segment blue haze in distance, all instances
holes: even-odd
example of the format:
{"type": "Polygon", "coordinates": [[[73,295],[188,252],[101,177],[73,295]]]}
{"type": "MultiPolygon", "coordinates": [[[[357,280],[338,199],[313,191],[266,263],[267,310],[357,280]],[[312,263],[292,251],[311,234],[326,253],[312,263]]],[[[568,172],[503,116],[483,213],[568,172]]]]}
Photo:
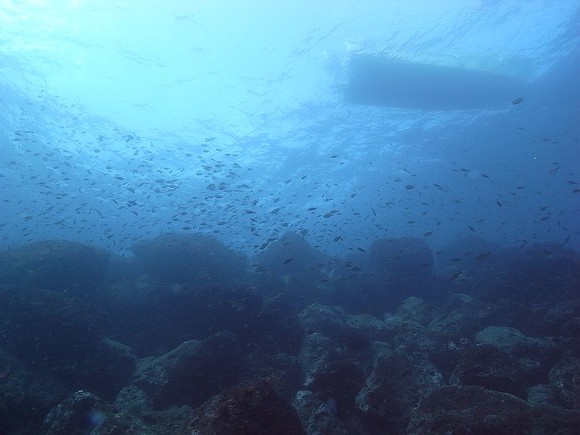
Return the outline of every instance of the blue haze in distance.
{"type": "MultiPolygon", "coordinates": [[[[0,2],[0,246],[4,248],[39,240],[66,239],[95,244],[126,256],[134,242],[168,232],[202,232],[213,235],[235,249],[252,255],[287,231],[300,232],[315,247],[341,257],[382,237],[412,236],[427,240],[435,251],[463,237],[480,237],[508,247],[549,240],[579,249],[580,87],[580,2],[576,1],[301,1],[21,1],[0,2]],[[520,84],[503,102],[466,109],[441,109],[447,89],[451,95],[457,82],[444,76],[441,93],[413,96],[412,87],[403,90],[397,105],[352,102],[347,97],[353,85],[353,60],[359,56],[421,68],[427,90],[435,68],[508,77],[520,84]]],[[[390,87],[376,78],[356,85],[370,95],[376,95],[377,86],[390,87]]]]}

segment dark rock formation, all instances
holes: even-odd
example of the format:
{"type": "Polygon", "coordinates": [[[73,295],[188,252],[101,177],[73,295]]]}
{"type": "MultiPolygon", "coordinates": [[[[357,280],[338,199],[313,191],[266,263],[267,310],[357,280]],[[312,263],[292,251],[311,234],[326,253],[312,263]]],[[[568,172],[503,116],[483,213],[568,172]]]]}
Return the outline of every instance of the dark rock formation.
{"type": "MultiPolygon", "coordinates": [[[[423,240],[410,237],[403,237],[401,238],[387,238],[375,241],[370,248],[369,261],[370,269],[379,279],[384,280],[396,287],[402,287],[409,292],[421,290],[421,286],[427,285],[434,268],[434,259],[429,245],[423,240]]],[[[413,296],[412,293],[405,296],[413,296]]]]}
{"type": "MultiPolygon", "coordinates": [[[[57,406],[52,409],[47,415],[42,428],[42,433],[46,435],[54,435],[80,433],[94,433],[93,431],[98,429],[108,420],[113,416],[113,409],[105,402],[95,395],[89,392],[80,390],[74,393],[57,406]]],[[[130,426],[124,425],[123,429],[128,431],[130,426]]],[[[111,425],[110,421],[106,424],[111,425]]]]}
{"type": "Polygon", "coordinates": [[[61,403],[53,408],[46,417],[40,433],[47,435],[78,434],[104,435],[119,434],[164,435],[170,435],[180,433],[180,428],[191,419],[191,409],[187,407],[171,408],[162,412],[136,413],[134,408],[130,409],[123,407],[122,401],[117,401],[113,404],[107,403],[97,396],[87,391],[80,390],[72,394],[61,403]]]}
{"type": "Polygon", "coordinates": [[[439,388],[423,400],[407,429],[405,433],[412,434],[438,433],[493,434],[505,435],[539,433],[555,433],[570,434],[577,433],[577,429],[580,425],[580,413],[545,407],[534,408],[525,401],[506,393],[491,391],[481,387],[457,386],[439,388]]]}
{"type": "Polygon", "coordinates": [[[441,387],[443,383],[442,376],[434,366],[427,360],[420,357],[413,358],[399,351],[394,351],[383,343],[375,342],[373,369],[356,397],[356,406],[367,416],[371,429],[371,433],[378,433],[381,427],[389,427],[395,433],[403,433],[408,424],[414,408],[421,402],[422,398],[441,387]]]}
{"type": "Polygon", "coordinates": [[[307,390],[297,391],[293,404],[299,416],[303,426],[306,430],[306,434],[317,434],[348,435],[351,433],[348,428],[337,416],[337,410],[334,406],[334,402],[331,400],[324,401],[319,399],[310,391],[307,390]]]}
{"type": "MultiPolygon", "coordinates": [[[[253,273],[246,273],[246,260],[212,238],[201,235],[165,236],[137,245],[143,268],[135,260],[116,260],[97,292],[65,291],[51,282],[33,287],[0,284],[0,432],[21,435],[30,433],[153,434],[197,433],[230,434],[281,433],[336,434],[471,433],[475,434],[576,433],[580,426],[579,393],[580,350],[576,253],[547,244],[514,249],[476,245],[470,252],[447,255],[454,268],[452,276],[438,252],[439,269],[434,272],[430,251],[416,239],[387,239],[376,242],[368,252],[361,248],[351,260],[327,260],[296,235],[265,245],[263,262],[253,273]]],[[[42,261],[26,263],[41,268],[10,282],[26,282],[44,267],[42,261]]],[[[27,270],[14,268],[13,278],[27,270]]]]}
{"type": "Polygon", "coordinates": [[[464,385],[481,386],[489,389],[514,394],[512,395],[523,397],[525,393],[526,385],[523,383],[524,375],[516,360],[511,357],[505,352],[493,346],[484,344],[481,344],[468,351],[463,353],[459,362],[450,378],[450,382],[455,385],[464,385]]]}
{"type": "Polygon", "coordinates": [[[228,248],[222,242],[211,236],[200,233],[186,234],[172,234],[162,234],[156,238],[138,243],[133,247],[133,251],[138,260],[143,266],[146,272],[159,282],[170,284],[186,284],[200,286],[210,284],[231,283],[246,279],[247,259],[242,255],[228,248]]]}
{"type": "Polygon", "coordinates": [[[560,405],[570,409],[575,409],[580,411],[580,358],[572,357],[565,357],[555,365],[549,372],[549,381],[555,392],[557,403],[560,405]]]}
{"type": "Polygon", "coordinates": [[[52,374],[73,388],[78,386],[79,380],[83,378],[85,370],[101,340],[104,330],[104,313],[96,310],[94,306],[83,301],[72,298],[64,293],[37,289],[17,288],[3,285],[0,289],[0,330],[4,332],[0,336],[0,344],[5,350],[39,368],[50,370],[52,374]]]}
{"type": "Polygon", "coordinates": [[[547,326],[547,331],[554,336],[562,335],[570,337],[576,337],[580,336],[580,299],[574,299],[572,300],[564,300],[551,307],[544,316],[544,320],[547,326]]]}
{"type": "Polygon", "coordinates": [[[142,389],[152,399],[156,409],[165,409],[171,406],[184,404],[195,407],[224,388],[238,382],[242,355],[240,346],[234,334],[230,332],[219,332],[201,341],[186,341],[175,349],[157,358],[149,358],[139,362],[137,370],[132,379],[131,383],[142,389]]]}
{"type": "Polygon", "coordinates": [[[52,240],[33,243],[16,249],[0,252],[0,284],[6,284],[62,292],[71,295],[89,295],[99,286],[107,271],[109,263],[109,255],[93,247],[74,242],[59,240],[52,240]]]}
{"type": "Polygon", "coordinates": [[[25,362],[13,357],[0,349],[0,434],[25,435],[37,433],[47,413],[70,393],[70,392],[44,370],[35,369],[25,362]]]}
{"type": "Polygon", "coordinates": [[[273,241],[267,245],[264,249],[257,257],[258,262],[260,266],[278,275],[302,273],[307,273],[309,268],[314,268],[316,265],[327,262],[327,258],[320,252],[311,247],[309,243],[302,237],[295,233],[287,232],[278,240],[273,241]]]}
{"type": "Polygon", "coordinates": [[[333,302],[350,311],[369,313],[381,318],[385,312],[393,311],[402,301],[411,296],[417,296],[427,300],[438,298],[437,294],[432,291],[432,283],[434,267],[434,259],[428,244],[422,240],[409,237],[401,238],[388,238],[375,241],[368,252],[359,252],[346,261],[338,264],[334,273],[335,285],[333,302]]]}
{"type": "Polygon", "coordinates": [[[198,287],[174,286],[170,288],[156,287],[148,289],[136,290],[134,295],[124,294],[108,306],[107,310],[112,313],[109,334],[135,348],[142,354],[149,355],[155,353],[166,352],[187,340],[200,340],[220,330],[235,331],[240,343],[269,344],[271,351],[282,351],[294,354],[298,352],[302,332],[297,323],[297,316],[284,302],[284,298],[265,298],[256,288],[232,284],[198,287]]]}
{"type": "Polygon", "coordinates": [[[256,273],[255,278],[261,291],[267,295],[284,294],[290,307],[300,309],[312,303],[322,301],[328,288],[329,276],[332,268],[330,259],[323,253],[315,249],[299,234],[287,232],[279,240],[270,240],[261,247],[261,251],[256,257],[256,273]]]}
{"type": "Polygon", "coordinates": [[[223,435],[235,434],[244,435],[269,435],[274,434],[305,435],[299,418],[294,408],[279,397],[270,383],[266,380],[257,380],[233,386],[216,395],[196,409],[194,417],[179,433],[193,433],[223,435]]]}

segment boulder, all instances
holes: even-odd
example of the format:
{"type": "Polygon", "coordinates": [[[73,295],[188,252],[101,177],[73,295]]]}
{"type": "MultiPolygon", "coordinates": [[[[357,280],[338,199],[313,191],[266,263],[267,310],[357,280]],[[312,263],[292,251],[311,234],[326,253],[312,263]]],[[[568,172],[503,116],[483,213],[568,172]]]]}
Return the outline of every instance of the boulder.
{"type": "Polygon", "coordinates": [[[439,389],[433,392],[423,400],[407,429],[407,433],[412,434],[438,433],[479,434],[503,434],[507,435],[528,433],[531,426],[530,406],[523,400],[506,393],[488,390],[482,387],[472,386],[452,386],[439,389]]]}
{"type": "Polygon", "coordinates": [[[380,279],[386,281],[394,288],[398,288],[408,296],[416,295],[416,292],[422,290],[422,286],[427,285],[434,268],[434,259],[428,244],[423,240],[410,237],[386,238],[375,241],[370,247],[369,260],[370,270],[380,279]]]}
{"type": "Polygon", "coordinates": [[[201,285],[227,283],[235,282],[245,279],[248,262],[245,256],[232,250],[216,238],[202,233],[191,233],[185,234],[167,233],[150,240],[142,241],[134,245],[132,249],[137,259],[143,266],[146,272],[160,282],[168,284],[180,284],[201,285]]]}
{"type": "Polygon", "coordinates": [[[574,434],[580,426],[580,412],[561,409],[550,406],[541,406],[533,407],[525,401],[510,394],[486,389],[482,387],[472,386],[447,386],[434,391],[423,399],[405,432],[414,435],[430,433],[444,434],[448,433],[467,434],[490,434],[505,435],[537,433],[551,433],[574,434]]]}
{"type": "Polygon", "coordinates": [[[391,427],[394,433],[403,433],[409,422],[414,408],[418,405],[422,398],[444,385],[441,373],[427,360],[420,356],[410,356],[403,352],[392,350],[383,343],[376,342],[373,344],[375,358],[372,371],[365,381],[364,385],[356,396],[356,407],[367,416],[366,421],[373,422],[378,426],[373,430],[379,431],[381,427],[391,427]]]}
{"type": "Polygon", "coordinates": [[[64,293],[40,289],[20,288],[9,286],[0,286],[0,346],[14,355],[40,368],[47,369],[71,388],[79,388],[87,368],[95,354],[103,336],[105,320],[104,315],[92,305],[83,300],[74,298],[64,293]]]}
{"type": "Polygon", "coordinates": [[[278,434],[297,435],[305,435],[299,418],[294,408],[277,394],[272,384],[266,380],[254,380],[227,388],[226,390],[212,397],[196,409],[193,418],[180,430],[175,433],[200,434],[241,434],[264,435],[278,434]]]}
{"type": "Polygon", "coordinates": [[[174,405],[187,405],[195,408],[222,389],[235,383],[239,379],[242,356],[241,348],[234,333],[223,331],[214,334],[201,341],[190,340],[183,343],[172,351],[155,358],[149,358],[139,361],[137,370],[130,382],[144,391],[152,400],[156,409],[165,409],[174,405]]]}
{"type": "Polygon", "coordinates": [[[555,390],[558,403],[566,408],[580,410],[580,358],[574,357],[564,357],[550,370],[549,375],[550,384],[555,390]]]}
{"type": "Polygon", "coordinates": [[[48,411],[62,401],[70,393],[58,380],[41,370],[0,350],[0,434],[37,434],[48,411]]]}
{"type": "Polygon", "coordinates": [[[450,377],[450,383],[454,385],[464,385],[479,386],[502,392],[510,393],[516,396],[524,397],[527,386],[523,383],[524,378],[524,374],[517,361],[507,353],[493,346],[485,344],[480,344],[462,354],[459,363],[450,377]]]}
{"type": "Polygon", "coordinates": [[[296,394],[293,405],[296,410],[304,428],[307,434],[321,434],[348,435],[351,433],[345,425],[337,416],[337,411],[332,400],[328,400],[324,401],[317,398],[311,391],[305,390],[299,390],[296,394]]]}
{"type": "Polygon", "coordinates": [[[109,264],[109,254],[90,246],[75,242],[60,240],[48,240],[34,243],[0,253],[0,285],[4,284],[62,292],[71,295],[89,295],[99,286],[106,274],[109,264]]]}

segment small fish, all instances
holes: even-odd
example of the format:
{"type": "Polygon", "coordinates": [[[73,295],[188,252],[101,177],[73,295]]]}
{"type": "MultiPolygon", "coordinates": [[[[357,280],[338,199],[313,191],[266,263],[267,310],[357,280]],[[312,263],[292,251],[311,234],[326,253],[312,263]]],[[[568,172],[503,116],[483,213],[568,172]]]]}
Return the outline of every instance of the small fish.
{"type": "Polygon", "coordinates": [[[476,261],[482,261],[486,259],[491,253],[492,252],[487,252],[480,254],[476,259],[476,261]]]}
{"type": "Polygon", "coordinates": [[[502,201],[501,203],[498,197],[496,200],[496,203],[498,207],[502,207],[503,205],[502,201]]]}
{"type": "Polygon", "coordinates": [[[284,264],[288,264],[293,261],[294,258],[289,258],[285,260],[284,263],[284,264]]]}
{"type": "Polygon", "coordinates": [[[432,235],[433,233],[433,231],[429,231],[425,233],[424,232],[423,237],[428,237],[432,235]]]}
{"type": "Polygon", "coordinates": [[[524,98],[522,97],[518,97],[513,100],[512,100],[511,104],[514,105],[520,104],[520,103],[524,101],[524,98]]]}

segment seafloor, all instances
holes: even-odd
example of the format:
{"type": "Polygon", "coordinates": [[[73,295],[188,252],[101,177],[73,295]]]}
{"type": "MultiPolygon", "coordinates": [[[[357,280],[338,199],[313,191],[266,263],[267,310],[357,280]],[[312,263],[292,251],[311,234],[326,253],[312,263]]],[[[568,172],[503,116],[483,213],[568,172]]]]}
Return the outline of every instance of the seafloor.
{"type": "Polygon", "coordinates": [[[198,234],[168,234],[134,245],[134,257],[120,258],[91,246],[65,241],[44,241],[0,252],[0,434],[449,434],[580,434],[580,253],[560,245],[547,243],[507,248],[472,238],[458,241],[435,253],[421,239],[397,238],[377,240],[367,249],[354,250],[347,258],[329,258],[292,233],[266,246],[251,260],[209,236],[198,234]]]}

